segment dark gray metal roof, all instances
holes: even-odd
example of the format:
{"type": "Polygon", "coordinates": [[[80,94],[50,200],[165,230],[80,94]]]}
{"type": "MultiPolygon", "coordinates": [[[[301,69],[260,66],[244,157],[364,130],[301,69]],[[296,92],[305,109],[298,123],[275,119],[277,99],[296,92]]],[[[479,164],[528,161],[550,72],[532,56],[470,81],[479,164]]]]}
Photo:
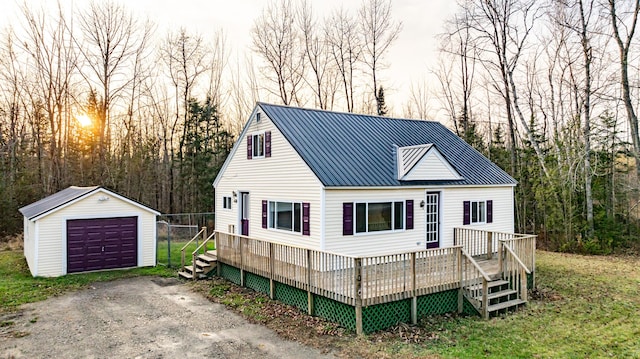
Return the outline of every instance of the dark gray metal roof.
{"type": "Polygon", "coordinates": [[[517,183],[513,178],[438,122],[418,120],[396,119],[376,116],[334,112],[258,103],[258,105],[271,120],[325,186],[403,186],[426,185],[511,185],[517,183]],[[398,181],[396,171],[396,147],[412,146],[421,144],[434,144],[438,150],[463,178],[462,180],[424,181],[398,181]]]}
{"type": "Polygon", "coordinates": [[[23,216],[31,219],[61,206],[73,200],[98,189],[100,186],[82,187],[71,186],[65,189],[19,209],[23,216]]]}

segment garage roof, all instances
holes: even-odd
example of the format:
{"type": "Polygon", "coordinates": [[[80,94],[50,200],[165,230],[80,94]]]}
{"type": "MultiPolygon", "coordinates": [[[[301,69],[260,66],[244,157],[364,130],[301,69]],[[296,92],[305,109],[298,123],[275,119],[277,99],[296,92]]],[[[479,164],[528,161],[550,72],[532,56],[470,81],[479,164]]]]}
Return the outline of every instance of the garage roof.
{"type": "Polygon", "coordinates": [[[144,209],[156,213],[158,216],[160,213],[148,207],[106,189],[100,186],[81,187],[71,186],[65,189],[19,209],[23,216],[30,220],[31,220],[54,211],[76,200],[98,191],[102,191],[118,197],[124,200],[144,209]]]}

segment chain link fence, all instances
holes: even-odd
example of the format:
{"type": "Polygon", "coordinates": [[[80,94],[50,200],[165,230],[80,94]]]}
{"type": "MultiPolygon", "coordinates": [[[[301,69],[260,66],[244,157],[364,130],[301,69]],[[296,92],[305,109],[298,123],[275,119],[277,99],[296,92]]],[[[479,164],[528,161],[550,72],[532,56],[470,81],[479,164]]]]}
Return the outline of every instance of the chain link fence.
{"type": "Polygon", "coordinates": [[[191,254],[203,240],[202,233],[190,243],[189,243],[205,226],[207,235],[210,235],[214,229],[215,217],[213,212],[199,213],[162,214],[158,216],[156,224],[157,228],[156,247],[157,245],[156,258],[157,264],[166,266],[172,268],[177,268],[181,266],[181,250],[186,244],[185,253],[185,260],[186,264],[191,264],[191,254]]]}

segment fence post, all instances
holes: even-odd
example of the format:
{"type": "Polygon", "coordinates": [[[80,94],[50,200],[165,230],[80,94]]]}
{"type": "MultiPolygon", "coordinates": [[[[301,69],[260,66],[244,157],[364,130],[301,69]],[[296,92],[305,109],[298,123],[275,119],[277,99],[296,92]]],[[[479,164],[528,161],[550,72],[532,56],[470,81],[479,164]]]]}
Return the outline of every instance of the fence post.
{"type": "Polygon", "coordinates": [[[363,326],[362,303],[362,291],[361,293],[362,286],[362,258],[354,258],[354,267],[355,285],[354,289],[355,293],[355,304],[356,326],[356,335],[363,335],[363,326]]]}
{"type": "MultiPolygon", "coordinates": [[[[203,233],[203,243],[208,238],[207,235],[207,227],[205,226],[202,227],[203,233]]],[[[203,254],[206,254],[207,251],[206,244],[203,248],[203,254]]]]}
{"type": "Polygon", "coordinates": [[[493,232],[489,231],[488,233],[487,231],[487,259],[492,259],[493,253],[493,232]]]}
{"type": "Polygon", "coordinates": [[[417,299],[416,292],[417,294],[416,285],[416,252],[410,253],[411,273],[411,287],[412,291],[411,315],[412,324],[416,325],[418,321],[417,308],[417,299]]]}

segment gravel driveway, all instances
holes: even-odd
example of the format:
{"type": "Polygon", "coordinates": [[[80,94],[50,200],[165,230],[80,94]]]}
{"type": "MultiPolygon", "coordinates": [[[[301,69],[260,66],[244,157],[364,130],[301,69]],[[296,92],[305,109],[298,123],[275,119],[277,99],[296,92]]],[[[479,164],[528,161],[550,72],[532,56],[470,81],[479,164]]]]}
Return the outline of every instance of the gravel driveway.
{"type": "Polygon", "coordinates": [[[283,340],[267,328],[250,323],[218,304],[210,302],[181,283],[176,279],[140,277],[129,279],[94,284],[91,288],[44,301],[23,306],[21,313],[0,321],[15,323],[9,327],[12,332],[0,332],[0,357],[13,358],[265,358],[324,358],[331,357],[299,344],[283,340]]]}

